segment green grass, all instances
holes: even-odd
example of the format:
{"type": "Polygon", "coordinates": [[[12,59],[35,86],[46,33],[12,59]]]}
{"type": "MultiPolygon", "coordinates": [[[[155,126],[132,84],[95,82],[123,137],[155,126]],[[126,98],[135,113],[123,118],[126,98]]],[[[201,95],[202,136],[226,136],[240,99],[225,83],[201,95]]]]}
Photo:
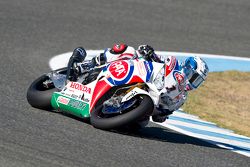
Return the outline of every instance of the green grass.
{"type": "Polygon", "coordinates": [[[235,131],[236,133],[248,136],[250,137],[250,72],[226,71],[228,72],[217,72],[209,73],[208,79],[206,81],[200,88],[194,91],[189,93],[188,99],[182,108],[185,112],[196,115],[205,120],[216,123],[219,127],[227,128],[235,131]]]}

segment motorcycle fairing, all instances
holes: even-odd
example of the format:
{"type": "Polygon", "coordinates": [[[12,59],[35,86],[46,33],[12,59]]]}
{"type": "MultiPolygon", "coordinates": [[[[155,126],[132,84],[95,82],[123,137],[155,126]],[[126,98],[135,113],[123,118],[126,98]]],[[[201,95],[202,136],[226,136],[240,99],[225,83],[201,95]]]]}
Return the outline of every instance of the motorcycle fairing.
{"type": "Polygon", "coordinates": [[[93,93],[91,102],[90,107],[90,112],[92,112],[92,110],[97,101],[112,87],[126,84],[139,83],[143,83],[149,81],[153,72],[153,66],[152,62],[141,61],[135,60],[130,61],[126,60],[122,60],[114,62],[113,62],[104,67],[102,73],[99,75],[103,75],[106,76],[97,82],[93,93]]]}
{"type": "Polygon", "coordinates": [[[176,63],[178,62],[174,56],[169,56],[165,61],[165,76],[167,77],[172,71],[172,70],[176,68],[176,63]]]}
{"type": "Polygon", "coordinates": [[[94,91],[92,95],[92,98],[90,104],[90,111],[88,112],[92,112],[94,106],[101,97],[109,90],[112,86],[108,84],[106,79],[104,78],[100,80],[96,83],[96,85],[94,91]]]}
{"type": "Polygon", "coordinates": [[[107,67],[108,76],[107,79],[112,85],[118,85],[127,84],[128,82],[131,78],[133,74],[134,70],[134,64],[127,61],[121,60],[122,61],[117,61],[110,63],[107,67]]]}
{"type": "Polygon", "coordinates": [[[154,68],[152,62],[149,62],[137,60],[132,60],[130,61],[124,60],[113,62],[104,67],[102,71],[98,76],[96,80],[86,85],[82,85],[81,83],[75,82],[69,82],[64,89],[60,92],[53,93],[51,102],[52,106],[56,109],[65,111],[70,113],[79,117],[89,117],[92,111],[98,100],[113,87],[126,84],[139,83],[144,83],[150,80],[152,76],[154,68]]]}
{"type": "Polygon", "coordinates": [[[89,103],[82,100],[71,97],[67,95],[63,95],[62,93],[58,92],[54,92],[52,96],[51,103],[52,107],[55,109],[70,113],[78,117],[82,118],[89,117],[89,103]]]}
{"type": "Polygon", "coordinates": [[[153,66],[152,62],[143,61],[137,60],[130,61],[120,60],[121,61],[112,62],[102,70],[107,72],[106,77],[109,83],[116,86],[124,84],[131,84],[137,82],[148,82],[150,79],[152,75],[153,71],[153,66]]]}

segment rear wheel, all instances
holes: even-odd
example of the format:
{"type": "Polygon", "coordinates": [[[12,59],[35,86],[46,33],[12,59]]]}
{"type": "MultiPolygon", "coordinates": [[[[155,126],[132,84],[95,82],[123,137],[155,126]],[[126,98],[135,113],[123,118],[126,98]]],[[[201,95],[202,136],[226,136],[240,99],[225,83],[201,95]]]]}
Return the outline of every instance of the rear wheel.
{"type": "Polygon", "coordinates": [[[127,125],[132,124],[144,117],[151,114],[153,112],[154,106],[152,99],[149,96],[145,95],[139,95],[134,97],[136,101],[135,105],[131,106],[130,108],[126,109],[126,111],[116,115],[109,115],[105,114],[102,112],[103,106],[102,104],[95,108],[94,109],[91,113],[91,115],[90,120],[92,125],[96,128],[106,130],[119,128],[127,125]]]}
{"type": "MultiPolygon", "coordinates": [[[[50,82],[50,80],[46,73],[35,80],[30,86],[27,91],[27,100],[31,106],[36,108],[48,110],[52,109],[51,102],[50,103],[51,99],[53,93],[59,91],[58,89],[54,87],[53,83],[47,87],[44,86],[45,81],[46,82],[50,82]]],[[[67,68],[64,68],[56,70],[56,72],[63,74],[66,74],[67,68]]]]}

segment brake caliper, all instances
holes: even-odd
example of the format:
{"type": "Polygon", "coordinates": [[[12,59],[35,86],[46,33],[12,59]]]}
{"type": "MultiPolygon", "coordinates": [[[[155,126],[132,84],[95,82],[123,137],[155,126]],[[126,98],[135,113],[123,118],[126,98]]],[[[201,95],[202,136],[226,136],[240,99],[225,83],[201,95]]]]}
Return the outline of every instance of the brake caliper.
{"type": "Polygon", "coordinates": [[[123,97],[124,96],[115,96],[117,97],[112,97],[108,100],[103,103],[103,107],[102,112],[105,114],[111,114],[120,113],[121,115],[122,111],[123,111],[131,107],[136,103],[136,99],[134,99],[134,98],[122,103],[121,102],[121,101],[123,97]]]}
{"type": "Polygon", "coordinates": [[[122,97],[120,96],[114,96],[104,102],[103,105],[102,113],[103,112],[105,114],[109,114],[120,113],[122,110],[121,105],[122,107],[121,101],[122,97]]]}

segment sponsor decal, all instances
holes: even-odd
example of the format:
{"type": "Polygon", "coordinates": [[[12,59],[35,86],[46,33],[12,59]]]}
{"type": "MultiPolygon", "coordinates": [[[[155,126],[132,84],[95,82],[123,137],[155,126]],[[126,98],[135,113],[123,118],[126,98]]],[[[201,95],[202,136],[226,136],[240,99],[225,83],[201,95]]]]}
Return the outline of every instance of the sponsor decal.
{"type": "Polygon", "coordinates": [[[91,101],[87,98],[83,98],[83,102],[84,101],[88,103],[91,101]]]}
{"type": "Polygon", "coordinates": [[[170,57],[168,57],[166,61],[167,61],[166,64],[166,69],[165,76],[169,75],[169,73],[173,70],[176,65],[176,58],[172,56],[170,57]]]}
{"type": "Polygon", "coordinates": [[[178,85],[179,91],[184,91],[184,87],[185,83],[184,85],[185,82],[183,74],[182,74],[178,71],[174,71],[173,76],[174,74],[174,79],[178,82],[179,86],[178,85]]]}
{"type": "Polygon", "coordinates": [[[91,94],[91,88],[88,87],[79,83],[75,82],[71,82],[70,87],[71,88],[82,91],[82,92],[86,93],[91,94]]]}
{"type": "Polygon", "coordinates": [[[82,98],[77,96],[78,95],[72,94],[71,97],[77,99],[78,98],[82,98]]]}
{"type": "Polygon", "coordinates": [[[108,81],[113,85],[119,85],[128,83],[128,82],[131,78],[133,74],[134,68],[134,64],[132,64],[127,61],[122,60],[120,61],[112,62],[108,67],[109,74],[107,76],[108,81]]]}
{"type": "Polygon", "coordinates": [[[86,104],[83,102],[77,100],[71,99],[69,103],[68,102],[68,106],[81,110],[85,110],[83,109],[85,108],[87,104],[86,104]]]}
{"type": "Polygon", "coordinates": [[[121,79],[125,77],[128,72],[128,63],[125,61],[117,61],[112,63],[111,63],[109,67],[109,70],[112,76],[117,79],[121,79]]]}
{"type": "Polygon", "coordinates": [[[126,101],[135,96],[138,92],[134,90],[132,90],[130,95],[126,98],[126,101]]]}
{"type": "Polygon", "coordinates": [[[147,74],[146,77],[146,81],[149,81],[152,73],[153,71],[153,67],[152,62],[146,61],[144,61],[144,65],[146,69],[147,74]]]}
{"type": "Polygon", "coordinates": [[[146,61],[145,60],[144,64],[147,72],[151,73],[152,72],[152,68],[150,64],[150,62],[146,61]]]}
{"type": "Polygon", "coordinates": [[[57,99],[57,102],[65,105],[69,105],[68,104],[70,100],[71,99],[61,96],[60,95],[57,99]]]}
{"type": "MultiPolygon", "coordinates": [[[[138,71],[140,76],[145,76],[146,74],[146,68],[144,64],[144,62],[143,62],[139,61],[141,62],[136,62],[137,68],[138,66],[138,71]]],[[[148,71],[148,70],[147,69],[147,71],[148,71]]]]}

